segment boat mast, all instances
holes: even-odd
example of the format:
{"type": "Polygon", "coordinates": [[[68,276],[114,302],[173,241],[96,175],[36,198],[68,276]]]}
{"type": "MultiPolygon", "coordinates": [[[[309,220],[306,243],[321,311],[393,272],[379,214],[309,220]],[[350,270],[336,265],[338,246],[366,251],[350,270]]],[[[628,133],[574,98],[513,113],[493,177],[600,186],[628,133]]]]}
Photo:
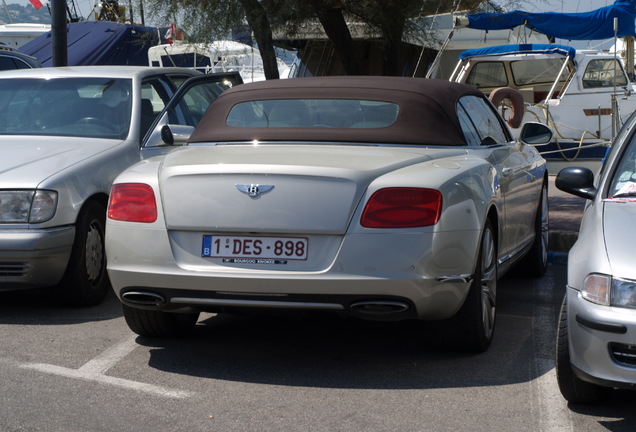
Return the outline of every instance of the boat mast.
{"type": "MultiPolygon", "coordinates": [[[[439,68],[440,63],[442,54],[444,53],[454,34],[455,24],[453,24],[453,29],[449,33],[446,38],[444,42],[438,51],[434,60],[429,67],[427,72],[425,75],[426,78],[433,78],[436,74],[439,68]]],[[[425,50],[425,46],[422,47],[416,66],[414,70],[413,77],[417,72],[419,67],[425,50]]],[[[455,0],[451,10],[451,17],[456,13],[460,5],[461,0],[455,0]]],[[[431,24],[431,28],[434,26],[434,20],[431,24]]]]}
{"type": "Polygon", "coordinates": [[[68,22],[71,23],[78,22],[83,20],[83,18],[79,16],[77,5],[76,6],[75,0],[67,0],[67,5],[66,9],[67,9],[68,22]]]}
{"type": "Polygon", "coordinates": [[[13,19],[11,14],[9,10],[5,0],[2,0],[2,2],[4,6],[6,12],[8,16],[9,22],[10,23],[12,24],[13,23],[13,19]]]}

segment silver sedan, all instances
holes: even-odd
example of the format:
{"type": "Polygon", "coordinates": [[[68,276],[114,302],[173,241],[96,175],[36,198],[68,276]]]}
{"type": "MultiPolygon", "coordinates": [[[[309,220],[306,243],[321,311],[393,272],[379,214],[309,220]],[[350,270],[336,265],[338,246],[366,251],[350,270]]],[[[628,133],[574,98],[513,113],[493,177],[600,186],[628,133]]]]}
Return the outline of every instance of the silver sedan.
{"type": "MultiPolygon", "coordinates": [[[[109,289],[104,248],[104,233],[108,195],[112,181],[121,171],[142,159],[145,153],[155,154],[168,151],[172,146],[162,143],[158,146],[152,145],[151,125],[185,80],[202,74],[185,68],[111,67],[88,66],[68,68],[41,68],[0,73],[0,242],[0,290],[24,289],[59,285],[62,289],[60,293],[76,304],[91,305],[100,302],[109,289]]],[[[207,104],[200,96],[199,103],[191,103],[192,111],[198,106],[203,112],[211,100],[223,90],[219,85],[217,91],[209,93],[207,104]]],[[[181,116],[177,122],[194,125],[195,116],[181,116]]]]}
{"type": "Polygon", "coordinates": [[[565,191],[589,200],[582,221],[578,240],[569,252],[567,290],[561,311],[557,345],[557,377],[561,392],[568,401],[579,403],[602,402],[613,388],[636,389],[636,269],[632,255],[636,237],[634,226],[636,214],[636,115],[632,115],[616,139],[596,180],[590,169],[574,167],[563,169],[556,178],[556,186],[565,191]]]}
{"type": "MultiPolygon", "coordinates": [[[[131,167],[114,181],[108,212],[106,248],[109,274],[131,330],[146,336],[175,336],[195,325],[200,311],[217,312],[241,310],[304,310],[321,311],[374,320],[448,320],[449,341],[463,350],[484,351],[494,335],[498,277],[525,257],[524,269],[538,276],[545,271],[547,256],[547,178],[545,162],[529,143],[550,140],[550,130],[534,123],[523,130],[521,142],[513,140],[505,124],[483,93],[469,86],[433,80],[383,77],[326,77],[262,82],[233,87],[213,102],[183,148],[131,167]]],[[[172,137],[170,124],[164,126],[165,136],[172,137]]]]}

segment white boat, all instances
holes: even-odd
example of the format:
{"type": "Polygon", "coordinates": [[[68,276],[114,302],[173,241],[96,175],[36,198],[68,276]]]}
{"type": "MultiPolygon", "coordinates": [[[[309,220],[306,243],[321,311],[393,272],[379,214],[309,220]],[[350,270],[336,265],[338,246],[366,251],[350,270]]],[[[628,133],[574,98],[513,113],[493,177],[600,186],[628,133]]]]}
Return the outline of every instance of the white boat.
{"type": "MultiPolygon", "coordinates": [[[[523,97],[523,115],[521,124],[531,121],[539,122],[549,125],[555,133],[555,142],[542,150],[546,158],[579,159],[600,159],[622,123],[636,108],[636,86],[629,79],[622,60],[613,54],[574,49],[568,46],[551,44],[529,44],[525,45],[508,45],[463,51],[450,80],[474,85],[487,94],[498,88],[507,87],[519,90],[523,97]]],[[[505,116],[514,115],[509,108],[505,116]]]]}
{"type": "MultiPolygon", "coordinates": [[[[518,126],[530,121],[537,121],[549,125],[555,132],[554,142],[540,150],[546,159],[567,161],[588,159],[600,161],[619,129],[630,114],[636,110],[636,86],[633,82],[633,61],[628,61],[629,69],[620,54],[578,49],[569,46],[553,44],[525,44],[521,45],[506,45],[463,51],[449,80],[473,84],[488,94],[499,88],[512,88],[521,91],[523,101],[512,104],[506,115],[519,119],[518,126]]],[[[532,13],[521,11],[502,13],[483,13],[456,17],[456,25],[486,31],[522,27],[556,38],[572,40],[615,40],[635,37],[636,0],[617,0],[613,5],[583,13],[532,13]]],[[[511,102],[517,97],[510,91],[511,102]]]]}
{"type": "Polygon", "coordinates": [[[23,23],[15,23],[13,24],[8,24],[0,25],[0,43],[15,48],[19,48],[26,43],[50,31],[51,29],[51,24],[23,23]]]}
{"type": "MultiPolygon", "coordinates": [[[[148,51],[149,66],[174,66],[195,68],[206,73],[238,71],[244,82],[260,81],[265,79],[263,64],[259,50],[246,44],[229,40],[216,41],[211,43],[188,43],[177,40],[172,44],[162,44],[151,47],[148,51]]],[[[287,78],[290,68],[281,60],[277,58],[280,78],[287,78]]]]}
{"type": "MultiPolygon", "coordinates": [[[[439,52],[439,54],[426,73],[427,78],[448,79],[452,72],[462,52],[469,49],[484,48],[492,46],[510,44],[542,44],[551,42],[548,37],[540,33],[528,31],[521,27],[509,29],[493,30],[487,32],[467,27],[454,27],[455,16],[452,12],[427,16],[419,20],[418,24],[421,28],[428,29],[427,36],[424,41],[419,41],[426,47],[439,52]]],[[[412,41],[417,44],[418,41],[412,41]]]]}

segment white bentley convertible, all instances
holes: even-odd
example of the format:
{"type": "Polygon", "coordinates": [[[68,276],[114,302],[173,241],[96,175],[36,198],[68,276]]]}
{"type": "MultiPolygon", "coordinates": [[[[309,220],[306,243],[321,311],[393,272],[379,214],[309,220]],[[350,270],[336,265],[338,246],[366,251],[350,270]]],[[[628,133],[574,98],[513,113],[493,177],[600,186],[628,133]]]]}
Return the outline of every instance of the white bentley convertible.
{"type": "Polygon", "coordinates": [[[481,352],[489,346],[494,332],[498,277],[521,260],[529,274],[542,275],[547,263],[547,176],[545,162],[530,144],[550,141],[551,133],[545,125],[526,124],[519,141],[513,141],[507,127],[483,94],[471,86],[417,78],[377,77],[328,77],[270,81],[241,85],[224,92],[210,106],[195,131],[169,125],[171,112],[155,131],[168,143],[188,141],[186,145],[164,156],[148,159],[126,170],[114,182],[109,201],[106,246],[109,275],[131,330],[143,336],[176,336],[194,326],[201,312],[271,309],[317,310],[376,320],[444,320],[457,348],[481,352]]]}

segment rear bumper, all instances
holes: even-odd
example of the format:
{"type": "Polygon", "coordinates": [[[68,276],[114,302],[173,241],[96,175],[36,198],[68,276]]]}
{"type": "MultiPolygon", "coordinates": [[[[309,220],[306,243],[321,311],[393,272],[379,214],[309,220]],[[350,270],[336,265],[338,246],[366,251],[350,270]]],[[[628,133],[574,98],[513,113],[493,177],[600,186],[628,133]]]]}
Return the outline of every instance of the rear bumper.
{"type": "Polygon", "coordinates": [[[401,320],[417,318],[417,310],[414,303],[410,299],[394,296],[295,294],[271,294],[219,292],[214,291],[206,292],[138,287],[129,287],[121,292],[121,301],[125,304],[138,308],[185,312],[194,311],[218,312],[275,310],[282,311],[312,311],[327,312],[358,317],[363,319],[380,320],[401,320]]]}
{"type": "Polygon", "coordinates": [[[48,229],[26,230],[0,230],[0,290],[24,289],[56,285],[61,279],[66,269],[72,248],[75,234],[75,228],[71,226],[48,229]]]}
{"type": "Polygon", "coordinates": [[[177,311],[195,310],[212,312],[233,309],[282,309],[323,310],[373,319],[420,319],[433,320],[449,318],[457,312],[463,303],[470,287],[479,235],[479,230],[447,232],[442,235],[427,231],[357,233],[342,236],[326,235],[309,237],[309,255],[306,261],[291,261],[281,264],[261,263],[226,263],[221,259],[201,258],[201,233],[187,233],[176,235],[154,227],[113,222],[109,219],[106,231],[106,249],[109,278],[116,294],[124,303],[135,307],[177,311]]]}
{"type": "Polygon", "coordinates": [[[462,305],[470,287],[470,278],[454,278],[443,280],[414,279],[410,280],[395,280],[371,278],[335,277],[331,275],[312,275],[308,277],[267,278],[215,276],[207,277],[202,275],[148,274],[125,272],[109,269],[109,274],[117,295],[123,303],[133,307],[171,311],[195,311],[222,312],[231,310],[254,309],[319,310],[377,320],[426,319],[444,319],[453,316],[462,305]],[[118,284],[123,278],[129,283],[123,286],[118,284]]]}

